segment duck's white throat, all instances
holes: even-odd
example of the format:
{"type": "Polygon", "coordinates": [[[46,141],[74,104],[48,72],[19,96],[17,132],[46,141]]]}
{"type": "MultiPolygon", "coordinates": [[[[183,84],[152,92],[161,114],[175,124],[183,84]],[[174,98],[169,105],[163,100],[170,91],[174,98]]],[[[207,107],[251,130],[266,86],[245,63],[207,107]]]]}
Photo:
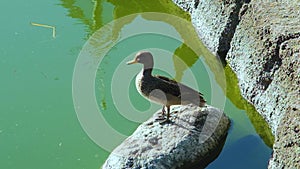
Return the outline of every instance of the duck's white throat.
{"type": "Polygon", "coordinates": [[[141,82],[143,75],[143,68],[138,74],[136,77],[135,82],[136,88],[140,95],[144,96],[145,97],[141,90],[142,80],[141,82]]]}

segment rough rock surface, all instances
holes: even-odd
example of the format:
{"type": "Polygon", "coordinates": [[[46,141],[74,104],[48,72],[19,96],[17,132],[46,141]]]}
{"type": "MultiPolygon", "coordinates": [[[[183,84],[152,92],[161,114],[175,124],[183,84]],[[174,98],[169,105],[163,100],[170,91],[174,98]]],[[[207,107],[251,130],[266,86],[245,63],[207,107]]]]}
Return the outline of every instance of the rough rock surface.
{"type": "Polygon", "coordinates": [[[299,109],[297,110],[289,107],[287,111],[288,115],[284,116],[279,125],[277,132],[278,137],[276,137],[276,141],[273,147],[274,152],[272,158],[269,162],[269,168],[295,168],[299,169],[300,167],[300,111],[299,109]]]}
{"type": "Polygon", "coordinates": [[[138,169],[142,168],[146,169],[164,169],[187,168],[192,168],[195,166],[203,168],[217,156],[222,148],[230,125],[230,120],[225,116],[223,112],[218,109],[209,106],[201,108],[190,105],[185,106],[174,106],[171,115],[171,123],[161,124],[155,120],[160,112],[155,113],[153,117],[139,126],[136,131],[112,152],[102,167],[104,169],[129,168],[138,169]]]}
{"type": "Polygon", "coordinates": [[[288,107],[297,108],[297,99],[299,107],[300,63],[300,20],[299,13],[300,7],[296,8],[291,5],[276,3],[270,3],[254,4],[250,3],[248,8],[237,28],[235,35],[231,43],[231,48],[227,56],[227,60],[231,67],[236,73],[240,84],[243,96],[248,100],[254,104],[258,112],[263,112],[262,114],[269,124],[272,129],[273,133],[275,133],[281,118],[286,112],[288,107]]]}
{"type": "Polygon", "coordinates": [[[230,47],[230,43],[235,31],[237,25],[239,21],[239,13],[244,3],[248,3],[248,0],[200,0],[183,1],[181,0],[173,0],[176,4],[186,11],[188,11],[191,15],[192,22],[197,31],[198,35],[202,41],[211,52],[216,55],[220,56],[220,59],[224,60],[225,56],[228,51],[230,47]]]}
{"type": "Polygon", "coordinates": [[[250,1],[218,0],[203,1],[195,0],[189,2],[185,1],[173,0],[177,4],[191,13],[192,21],[197,29],[200,38],[214,54],[218,54],[226,60],[238,77],[240,89],[244,98],[251,102],[268,123],[275,137],[274,152],[269,164],[269,168],[300,168],[299,160],[300,156],[299,148],[300,144],[299,132],[300,124],[299,120],[300,98],[300,2],[296,0],[286,1],[277,1],[273,0],[269,1],[254,0],[250,1]]]}
{"type": "Polygon", "coordinates": [[[294,135],[297,134],[291,130],[286,130],[286,124],[291,125],[295,123],[300,125],[299,117],[300,113],[291,113],[291,109],[299,112],[300,108],[300,20],[299,13],[300,7],[293,4],[279,3],[269,2],[271,3],[255,3],[252,1],[249,6],[236,30],[234,37],[231,43],[231,48],[227,55],[227,60],[230,65],[237,75],[241,89],[242,95],[253,104],[266,120],[275,135],[275,141],[273,157],[270,162],[269,168],[279,168],[283,167],[292,168],[300,168],[299,162],[300,154],[299,150],[300,138],[294,135]],[[286,146],[285,139],[292,140],[296,143],[286,146]]]}

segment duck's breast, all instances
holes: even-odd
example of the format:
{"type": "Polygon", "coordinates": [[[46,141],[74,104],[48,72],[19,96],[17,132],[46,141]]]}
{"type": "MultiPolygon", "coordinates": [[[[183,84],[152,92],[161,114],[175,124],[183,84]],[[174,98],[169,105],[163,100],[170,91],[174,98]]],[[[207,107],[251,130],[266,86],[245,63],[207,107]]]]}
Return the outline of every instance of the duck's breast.
{"type": "Polygon", "coordinates": [[[136,77],[135,83],[137,91],[139,92],[139,94],[145,97],[145,96],[142,91],[141,89],[142,81],[143,74],[143,70],[139,73],[138,74],[136,77]]]}
{"type": "Polygon", "coordinates": [[[136,76],[136,80],[135,82],[136,88],[140,95],[141,95],[148,100],[159,104],[163,104],[165,105],[167,103],[165,93],[164,93],[158,89],[157,90],[157,85],[155,79],[150,78],[150,79],[143,76],[143,71],[142,71],[136,76]]]}

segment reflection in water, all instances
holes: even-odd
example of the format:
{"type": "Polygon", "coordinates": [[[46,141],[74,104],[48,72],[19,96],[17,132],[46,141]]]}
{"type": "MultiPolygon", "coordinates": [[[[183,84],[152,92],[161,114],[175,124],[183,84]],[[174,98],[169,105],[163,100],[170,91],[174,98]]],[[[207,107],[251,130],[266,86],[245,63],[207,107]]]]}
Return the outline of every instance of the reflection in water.
{"type": "Polygon", "coordinates": [[[102,4],[102,0],[61,0],[61,4],[64,8],[68,9],[69,14],[67,15],[73,18],[79,19],[84,25],[88,26],[87,33],[88,31],[88,37],[92,35],[98,29],[103,26],[102,16],[103,10],[102,4]]]}
{"type": "MultiPolygon", "coordinates": [[[[204,56],[208,64],[212,70],[218,77],[224,71],[219,69],[220,65],[215,58],[207,55],[208,52],[206,50],[199,39],[196,32],[192,26],[183,25],[175,21],[170,17],[163,18],[160,16],[156,17],[144,15],[142,13],[145,12],[155,12],[171,14],[179,17],[189,21],[190,17],[188,13],[185,12],[170,1],[168,0],[156,0],[154,1],[142,0],[122,1],[114,0],[107,0],[115,6],[113,12],[113,19],[117,19],[128,15],[140,13],[143,18],[147,20],[162,21],[169,24],[173,26],[181,36],[184,43],[178,48],[174,54],[173,61],[174,59],[174,65],[178,65],[176,60],[179,58],[188,66],[190,67],[197,61],[200,56],[204,56]],[[192,51],[191,49],[195,49],[198,51],[192,51]]],[[[69,15],[70,17],[79,19],[83,23],[88,26],[88,36],[92,35],[98,29],[103,26],[103,22],[101,18],[105,17],[104,16],[102,4],[105,2],[101,0],[91,1],[88,3],[83,3],[79,0],[61,0],[62,4],[61,5],[69,10],[69,15]],[[93,11],[92,16],[89,11],[93,11]],[[85,5],[90,3],[90,6],[85,5]]],[[[122,22],[118,22],[113,25],[113,29],[111,35],[112,39],[116,39],[118,37],[121,30],[124,26],[132,22],[138,15],[132,15],[131,19],[122,20],[122,22]]],[[[176,75],[175,79],[180,80],[182,76],[184,71],[188,67],[175,67],[176,71],[176,75]]],[[[221,77],[216,79],[220,85],[225,89],[225,82],[221,77]]]]}
{"type": "Polygon", "coordinates": [[[271,130],[266,122],[262,117],[262,116],[257,113],[253,105],[252,105],[245,100],[241,95],[240,90],[238,86],[238,82],[237,78],[235,74],[228,65],[223,69],[225,69],[226,79],[227,86],[229,86],[226,91],[226,95],[235,105],[237,107],[240,109],[245,110],[251,122],[255,128],[256,131],[264,141],[266,145],[267,145],[272,148],[274,141],[274,137],[271,132],[271,130]]]}
{"type": "Polygon", "coordinates": [[[174,66],[176,69],[176,74],[175,78],[178,82],[179,81],[182,79],[183,73],[187,68],[192,67],[192,66],[198,59],[198,57],[196,53],[190,48],[185,44],[183,44],[175,50],[174,57],[173,55],[174,66]],[[182,64],[183,61],[186,64],[182,64]]]}
{"type": "MultiPolygon", "coordinates": [[[[174,27],[181,37],[183,42],[175,51],[173,57],[173,62],[176,74],[175,79],[179,81],[181,80],[185,71],[196,63],[200,56],[202,56],[212,72],[214,73],[215,79],[226,95],[239,109],[246,110],[247,114],[255,128],[256,132],[260,135],[266,144],[271,147],[274,139],[266,123],[262,118],[248,102],[242,98],[237,83],[237,78],[228,66],[225,67],[225,73],[219,61],[207,50],[199,39],[197,34],[194,28],[191,24],[187,25],[182,25],[182,23],[178,22],[171,17],[164,17],[146,14],[142,14],[145,12],[157,12],[171,14],[189,21],[190,17],[187,13],[183,11],[169,0],[156,0],[152,1],[146,0],[133,0],[129,1],[117,0],[92,0],[88,1],[84,0],[61,0],[61,5],[67,9],[70,17],[78,19],[87,26],[87,38],[93,34],[107,23],[116,19],[126,16],[126,18],[107,27],[106,34],[102,32],[97,32],[97,39],[93,39],[91,43],[97,50],[95,51],[102,53],[107,53],[109,49],[117,43],[121,30],[127,25],[131,23],[139,16],[146,20],[157,21],[164,22],[174,27]],[[135,15],[127,16],[131,14],[137,14],[135,15]],[[183,60],[185,64],[181,64],[183,60]],[[112,14],[112,16],[107,15],[112,14]]],[[[108,107],[104,96],[101,101],[103,107],[108,107]]],[[[100,85],[103,91],[105,89],[104,82],[100,85]]],[[[95,56],[99,56],[99,53],[95,53],[95,56]]]]}

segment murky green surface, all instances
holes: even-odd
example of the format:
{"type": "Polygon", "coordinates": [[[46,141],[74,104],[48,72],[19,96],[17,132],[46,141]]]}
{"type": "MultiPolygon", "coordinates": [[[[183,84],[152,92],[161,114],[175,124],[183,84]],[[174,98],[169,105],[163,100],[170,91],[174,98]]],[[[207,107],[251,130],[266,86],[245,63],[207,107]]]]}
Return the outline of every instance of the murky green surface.
{"type": "MultiPolygon", "coordinates": [[[[104,25],[115,19],[138,12],[164,12],[188,19],[188,15],[183,12],[169,1],[97,1],[75,0],[48,1],[29,0],[25,2],[5,1],[0,2],[1,13],[0,18],[1,22],[0,71],[1,82],[0,95],[0,168],[7,169],[37,169],[41,168],[50,169],[98,169],[103,164],[109,153],[93,142],[82,128],[75,112],[72,95],[72,79],[75,63],[80,51],[88,39],[93,33],[104,25]],[[32,26],[30,22],[52,25],[56,27],[56,38],[52,38],[52,29],[32,26]]],[[[152,34],[144,34],[137,36],[133,36],[115,45],[105,56],[96,74],[95,89],[98,105],[107,121],[115,130],[125,135],[132,133],[139,124],[129,120],[120,115],[114,106],[110,93],[111,76],[117,66],[128,56],[132,55],[137,50],[147,48],[158,48],[167,51],[165,57],[170,62],[163,64],[173,70],[173,74],[166,73],[185,83],[189,81],[184,76],[188,71],[187,67],[181,67],[173,57],[174,53],[184,60],[191,69],[201,90],[209,102],[212,96],[211,91],[211,83],[206,82],[210,74],[217,72],[213,67],[213,62],[208,59],[209,55],[202,46],[198,47],[202,56],[194,53],[179,41],[162,35],[152,34]]],[[[223,150],[219,157],[206,168],[266,168],[272,150],[265,144],[272,145],[272,138],[260,116],[258,116],[253,107],[248,104],[241,98],[236,85],[237,81],[231,71],[226,66],[225,71],[227,79],[226,102],[224,111],[232,120],[232,125],[223,150]]],[[[133,24],[146,24],[150,22],[159,22],[181,35],[182,41],[190,40],[193,33],[189,30],[182,29],[174,23],[163,18],[154,19],[138,16],[125,23],[114,26],[115,33],[133,24]],[[186,35],[187,31],[192,33],[186,35]]],[[[132,81],[128,93],[134,107],[140,111],[145,111],[151,105],[137,94],[132,81]]],[[[140,67],[136,65],[127,69],[139,71],[140,67]]],[[[217,80],[212,83],[217,85],[223,83],[215,76],[217,80]]],[[[104,138],[111,133],[103,133],[104,138]]],[[[155,73],[165,73],[160,70],[155,73]]],[[[199,43],[192,43],[195,47],[199,43]]],[[[116,36],[111,36],[113,40],[116,36]]],[[[198,41],[195,35],[195,41],[198,41]]]]}

